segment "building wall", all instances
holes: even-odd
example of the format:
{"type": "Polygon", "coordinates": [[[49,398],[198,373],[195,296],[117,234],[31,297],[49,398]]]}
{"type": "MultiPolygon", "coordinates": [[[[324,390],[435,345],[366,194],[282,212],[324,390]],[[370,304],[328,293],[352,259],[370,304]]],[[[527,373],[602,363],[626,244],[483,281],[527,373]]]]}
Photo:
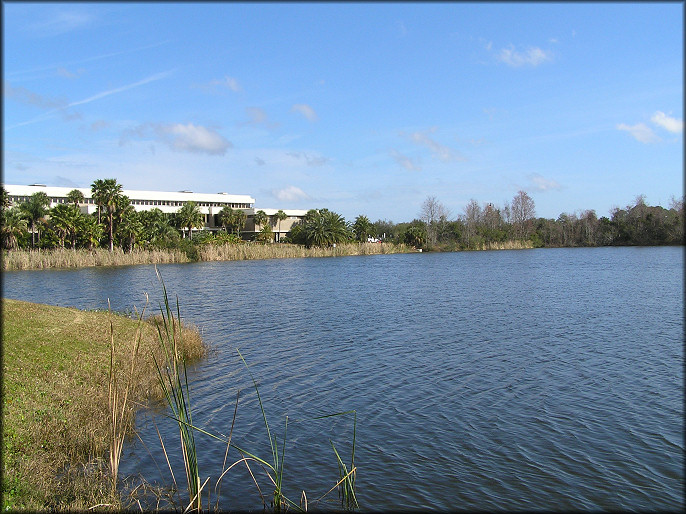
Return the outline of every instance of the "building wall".
{"type": "MultiPolygon", "coordinates": [[[[218,223],[217,216],[222,209],[227,206],[236,209],[242,209],[248,217],[243,231],[247,237],[256,233],[253,216],[257,210],[254,205],[256,200],[248,195],[239,195],[223,193],[196,193],[189,191],[168,192],[162,191],[123,190],[122,194],[128,197],[136,211],[145,211],[157,208],[166,213],[175,213],[187,202],[194,201],[205,218],[205,229],[218,230],[222,228],[218,223]]],[[[37,192],[44,192],[50,200],[50,207],[68,202],[67,197],[68,193],[75,189],[81,192],[84,196],[84,201],[80,205],[82,212],[93,215],[98,209],[92,197],[91,188],[71,188],[40,185],[19,185],[3,184],[12,204],[22,203],[28,200],[30,196],[37,192]]],[[[280,227],[277,219],[272,218],[279,209],[261,209],[273,220],[272,225],[276,241],[286,235],[292,226],[304,217],[307,211],[284,209],[289,218],[281,222],[280,227]]]]}

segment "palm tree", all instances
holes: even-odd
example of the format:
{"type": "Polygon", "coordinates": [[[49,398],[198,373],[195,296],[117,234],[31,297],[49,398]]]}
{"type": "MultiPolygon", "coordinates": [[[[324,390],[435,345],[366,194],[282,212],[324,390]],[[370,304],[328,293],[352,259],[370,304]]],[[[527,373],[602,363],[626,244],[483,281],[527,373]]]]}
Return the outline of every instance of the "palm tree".
{"type": "Polygon", "coordinates": [[[179,237],[178,233],[172,225],[169,214],[165,214],[159,208],[155,208],[148,211],[143,211],[138,213],[139,220],[141,221],[143,228],[142,238],[150,245],[155,246],[162,245],[179,237]]]}
{"type": "Polygon", "coordinates": [[[308,211],[304,225],[305,239],[307,246],[327,246],[345,241],[350,238],[350,232],[342,216],[327,209],[322,209],[319,211],[308,211]]]}
{"type": "Polygon", "coordinates": [[[247,215],[244,211],[239,209],[235,209],[233,215],[233,227],[235,231],[236,235],[240,237],[240,232],[244,227],[247,219],[247,215]]]}
{"type": "Polygon", "coordinates": [[[79,207],[79,204],[84,202],[85,198],[83,194],[80,190],[76,189],[73,189],[68,193],[66,197],[69,202],[73,204],[75,205],[73,206],[79,207]]]}
{"type": "Polygon", "coordinates": [[[279,209],[276,214],[276,219],[277,217],[278,223],[277,232],[279,240],[280,240],[280,222],[288,218],[288,216],[283,210],[279,209]]]}
{"type": "Polygon", "coordinates": [[[17,248],[18,246],[19,237],[23,236],[28,230],[28,225],[18,208],[7,209],[3,208],[1,211],[2,217],[1,221],[2,247],[9,250],[17,248]]]}
{"type": "Polygon", "coordinates": [[[64,247],[64,242],[67,237],[71,236],[72,248],[75,248],[76,238],[76,234],[78,226],[78,220],[81,213],[75,205],[67,204],[59,204],[50,210],[50,225],[58,236],[61,246],[64,247]]]}
{"type": "Polygon", "coordinates": [[[256,233],[258,230],[258,226],[262,226],[263,225],[268,221],[268,217],[264,210],[258,210],[254,215],[253,220],[254,218],[255,229],[256,233]]]}
{"type": "Polygon", "coordinates": [[[366,242],[373,229],[371,223],[367,217],[363,215],[359,215],[356,219],[352,227],[356,237],[360,242],[366,242]]]}
{"type": "Polygon", "coordinates": [[[9,208],[11,203],[10,201],[8,192],[3,188],[5,187],[0,186],[0,209],[4,210],[9,208]]]}
{"type": "Polygon", "coordinates": [[[228,206],[224,206],[218,214],[218,219],[219,223],[223,226],[228,233],[228,229],[231,225],[234,210],[228,206]]]}
{"type": "Polygon", "coordinates": [[[91,250],[98,245],[103,235],[103,226],[92,216],[87,215],[79,217],[78,234],[81,239],[81,243],[90,250],[91,250]]]}
{"type": "Polygon", "coordinates": [[[238,209],[233,209],[227,206],[226,206],[219,212],[218,217],[220,222],[228,233],[230,228],[232,232],[239,236],[242,228],[244,227],[247,217],[246,213],[242,210],[238,209]]]}
{"type": "Polygon", "coordinates": [[[100,223],[100,213],[101,209],[106,209],[109,232],[109,249],[113,252],[114,240],[114,213],[118,204],[118,200],[122,195],[123,189],[122,185],[117,183],[116,179],[98,179],[91,184],[91,189],[95,203],[98,205],[99,221],[100,223]]]}
{"type": "Polygon", "coordinates": [[[180,208],[177,214],[179,225],[188,229],[190,239],[192,240],[192,229],[195,228],[202,227],[204,223],[204,217],[195,201],[188,201],[180,208]]]}
{"type": "Polygon", "coordinates": [[[138,214],[133,207],[134,206],[129,205],[122,214],[121,219],[117,227],[116,234],[118,239],[125,250],[133,251],[137,241],[141,236],[143,232],[143,225],[138,214]]]}
{"type": "MultiPolygon", "coordinates": [[[[46,216],[50,204],[50,200],[44,192],[37,192],[30,196],[29,200],[19,205],[20,211],[31,227],[32,239],[32,247],[35,247],[36,243],[34,235],[36,232],[36,227],[39,221],[46,216]]],[[[40,233],[39,231],[37,241],[40,242],[40,233]]]]}

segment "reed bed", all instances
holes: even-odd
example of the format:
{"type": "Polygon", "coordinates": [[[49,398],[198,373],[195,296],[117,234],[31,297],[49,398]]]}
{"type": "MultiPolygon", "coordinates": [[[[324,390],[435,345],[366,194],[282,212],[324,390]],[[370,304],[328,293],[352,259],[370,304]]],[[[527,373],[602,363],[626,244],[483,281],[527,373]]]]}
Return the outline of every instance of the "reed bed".
{"type": "Polygon", "coordinates": [[[149,264],[177,263],[190,262],[186,253],[180,250],[134,250],[130,252],[125,252],[119,248],[115,248],[112,252],[106,249],[99,248],[94,250],[76,249],[77,250],[59,248],[48,250],[15,250],[2,252],[2,267],[4,271],[39,269],[66,268],[75,268],[95,266],[107,266],[149,264]]]}
{"type": "Polygon", "coordinates": [[[405,245],[397,245],[390,243],[351,243],[339,244],[334,247],[313,247],[309,248],[299,245],[281,243],[271,244],[246,243],[237,245],[231,244],[220,246],[204,245],[200,248],[198,253],[201,261],[249,260],[284,258],[326,257],[385,254],[398,253],[405,253],[415,251],[405,245]]]}
{"type": "Polygon", "coordinates": [[[516,240],[509,240],[502,242],[492,242],[482,243],[478,248],[478,250],[508,250],[529,249],[533,249],[534,247],[532,242],[528,240],[524,241],[516,240]]]}

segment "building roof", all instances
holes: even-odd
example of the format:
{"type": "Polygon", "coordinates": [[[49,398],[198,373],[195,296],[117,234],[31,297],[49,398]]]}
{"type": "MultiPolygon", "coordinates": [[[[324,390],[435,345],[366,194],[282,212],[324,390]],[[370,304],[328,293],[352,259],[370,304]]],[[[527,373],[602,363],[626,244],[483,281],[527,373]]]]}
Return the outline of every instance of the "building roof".
{"type": "MultiPolygon", "coordinates": [[[[255,199],[249,195],[232,194],[222,193],[197,193],[189,191],[180,191],[176,192],[160,191],[132,190],[125,189],[121,192],[132,200],[149,200],[185,202],[189,201],[215,203],[234,203],[255,204],[255,199]]],[[[22,185],[2,184],[8,194],[15,196],[30,196],[35,193],[42,191],[49,197],[66,197],[69,192],[75,189],[83,193],[85,198],[92,198],[92,193],[90,188],[76,188],[60,187],[40,185],[22,185]]]]}

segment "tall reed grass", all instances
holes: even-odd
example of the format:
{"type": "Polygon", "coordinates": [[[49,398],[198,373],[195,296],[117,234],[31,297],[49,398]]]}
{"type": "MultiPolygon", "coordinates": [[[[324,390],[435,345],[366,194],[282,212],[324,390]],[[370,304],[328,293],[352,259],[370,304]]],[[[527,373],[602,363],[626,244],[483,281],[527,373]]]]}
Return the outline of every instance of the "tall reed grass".
{"type": "Polygon", "coordinates": [[[146,264],[178,263],[189,262],[187,254],[180,250],[134,250],[130,252],[125,252],[119,248],[115,248],[113,252],[100,248],[93,250],[78,249],[74,250],[60,248],[48,250],[20,250],[2,251],[2,269],[6,271],[37,269],[66,268],[74,268],[96,266],[108,266],[146,264]]]}
{"type": "Polygon", "coordinates": [[[160,385],[165,399],[178,423],[181,439],[181,444],[189,495],[189,508],[199,513],[202,509],[202,499],[199,469],[190,402],[190,395],[185,360],[179,352],[179,347],[183,345],[180,324],[181,319],[178,298],[176,304],[177,315],[175,318],[170,306],[166,289],[159,273],[156,268],[157,277],[163,288],[164,306],[160,305],[161,322],[156,323],[160,345],[164,356],[162,360],[154,359],[160,385]]]}
{"type": "MultiPolygon", "coordinates": [[[[145,307],[138,318],[138,322],[131,349],[129,373],[125,378],[125,383],[122,387],[118,373],[118,367],[115,363],[117,354],[114,333],[114,325],[110,316],[110,362],[108,386],[108,403],[111,416],[110,435],[110,453],[109,457],[112,486],[112,492],[115,493],[117,488],[118,473],[125,436],[131,430],[133,422],[133,410],[129,401],[129,396],[135,384],[134,373],[141,342],[143,317],[145,313],[145,307]]],[[[111,308],[109,312],[111,317],[111,308]]]]}
{"type": "Polygon", "coordinates": [[[397,245],[389,243],[351,243],[339,244],[334,247],[314,247],[308,248],[304,246],[284,243],[272,244],[246,243],[237,245],[231,244],[221,246],[203,245],[199,250],[199,258],[203,261],[217,261],[286,258],[325,257],[401,253],[415,251],[405,245],[397,245]]]}
{"type": "Polygon", "coordinates": [[[530,249],[534,248],[532,241],[528,240],[524,241],[518,240],[509,240],[502,242],[491,242],[483,243],[479,245],[478,250],[507,250],[530,249]]]}
{"type": "MultiPolygon", "coordinates": [[[[220,484],[228,472],[240,463],[246,465],[266,509],[267,504],[256,477],[250,466],[250,462],[257,463],[265,472],[273,488],[271,506],[276,513],[290,509],[307,510],[307,497],[303,490],[300,505],[286,497],[283,490],[288,420],[286,415],[283,436],[280,446],[277,437],[272,432],[256,380],[242,354],[237,350],[240,357],[252,380],[269,442],[271,453],[270,459],[264,459],[234,443],[232,436],[238,402],[238,391],[231,430],[228,437],[212,433],[193,424],[188,379],[184,358],[177,350],[182,338],[178,328],[181,317],[177,298],[175,315],[170,305],[167,292],[160,274],[156,269],[158,279],[162,285],[164,301],[160,306],[160,316],[154,323],[157,328],[159,342],[163,358],[154,357],[159,383],[171,412],[168,416],[177,422],[181,437],[181,446],[188,487],[189,504],[185,510],[202,511],[202,492],[209,478],[202,485],[198,468],[198,453],[193,432],[197,431],[221,442],[226,446],[222,473],[217,480],[214,490],[218,493],[220,484]],[[237,450],[242,457],[227,467],[226,464],[229,448],[237,450]]],[[[355,414],[353,430],[353,441],[350,467],[345,465],[332,440],[331,444],[337,461],[340,479],[319,501],[335,489],[339,490],[343,509],[351,510],[358,507],[355,491],[356,468],[354,464],[356,419],[355,410],[314,418],[319,419],[351,413],[355,414]]],[[[168,453],[160,435],[161,444],[166,458],[168,453]]],[[[211,506],[211,498],[208,490],[207,507],[211,506]]],[[[167,458],[167,463],[174,480],[173,470],[167,458]]]]}

